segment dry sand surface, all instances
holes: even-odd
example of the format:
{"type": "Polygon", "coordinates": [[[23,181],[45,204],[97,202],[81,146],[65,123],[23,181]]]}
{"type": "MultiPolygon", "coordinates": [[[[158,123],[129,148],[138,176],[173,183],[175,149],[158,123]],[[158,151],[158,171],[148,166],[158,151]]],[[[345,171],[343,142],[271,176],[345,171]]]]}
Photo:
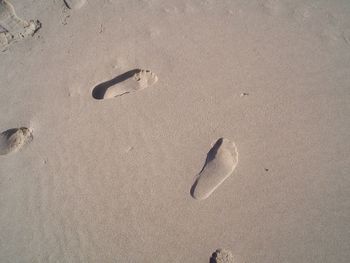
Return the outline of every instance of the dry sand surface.
{"type": "Polygon", "coordinates": [[[304,263],[322,262],[347,263],[350,258],[350,2],[346,0],[287,0],[220,1],[208,0],[119,0],[0,0],[0,262],[174,262],[269,263],[273,262],[304,263]]]}

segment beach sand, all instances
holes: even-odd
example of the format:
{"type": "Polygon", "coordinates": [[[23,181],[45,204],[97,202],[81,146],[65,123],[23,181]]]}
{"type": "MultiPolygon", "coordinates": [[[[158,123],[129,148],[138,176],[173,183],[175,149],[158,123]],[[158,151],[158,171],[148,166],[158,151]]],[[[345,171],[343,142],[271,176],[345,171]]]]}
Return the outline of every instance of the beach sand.
{"type": "Polygon", "coordinates": [[[212,262],[215,250],[229,251],[224,255],[220,254],[221,262],[250,263],[292,262],[301,263],[324,262],[347,263],[350,258],[350,139],[350,3],[346,0],[322,1],[262,0],[247,1],[179,0],[82,1],[72,0],[1,0],[0,8],[0,153],[0,262],[212,262]],[[9,2],[15,13],[6,7],[9,2]]]}

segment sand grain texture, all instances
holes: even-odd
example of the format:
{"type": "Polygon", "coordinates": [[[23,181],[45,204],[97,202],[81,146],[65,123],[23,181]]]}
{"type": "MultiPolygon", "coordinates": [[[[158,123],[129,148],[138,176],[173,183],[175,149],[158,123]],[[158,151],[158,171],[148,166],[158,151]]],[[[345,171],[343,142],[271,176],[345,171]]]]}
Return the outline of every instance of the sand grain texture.
{"type": "MultiPolygon", "coordinates": [[[[72,6],[80,1],[69,1],[72,9],[67,8],[63,0],[2,0],[0,6],[0,40],[5,42],[30,30],[30,20],[41,22],[42,28],[34,34],[11,43],[0,54],[0,121],[1,133],[11,128],[24,126],[33,130],[34,140],[14,153],[0,156],[0,262],[181,262],[192,263],[208,262],[211,253],[219,246],[231,251],[235,262],[260,263],[283,262],[314,263],[325,262],[348,263],[350,256],[349,242],[350,170],[350,89],[350,4],[344,0],[223,1],[203,0],[172,0],[88,1],[80,8],[72,6]],[[240,159],[232,174],[204,201],[193,200],[189,190],[200,172],[212,141],[223,136],[236,144],[240,159]],[[157,77],[133,79],[142,69],[151,71],[145,75],[157,77]],[[124,73],[131,74],[118,82],[124,73]],[[95,93],[96,86],[104,88],[95,93]]],[[[205,196],[234,168],[235,158],[227,157],[235,151],[223,151],[224,141],[217,157],[206,166],[201,175],[213,179],[214,184],[205,185],[199,196],[205,196]]],[[[9,141],[1,139],[2,152],[8,151],[9,141]]]]}

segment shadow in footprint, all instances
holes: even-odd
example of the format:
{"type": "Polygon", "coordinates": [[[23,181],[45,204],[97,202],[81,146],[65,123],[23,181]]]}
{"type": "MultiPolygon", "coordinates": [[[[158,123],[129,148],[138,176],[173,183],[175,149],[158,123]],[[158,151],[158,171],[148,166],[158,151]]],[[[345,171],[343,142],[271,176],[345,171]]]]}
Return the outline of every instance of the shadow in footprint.
{"type": "Polygon", "coordinates": [[[92,90],[92,95],[94,99],[100,100],[104,99],[104,96],[108,88],[126,80],[132,77],[136,74],[141,72],[141,69],[133,69],[118,76],[108,81],[106,81],[94,87],[93,92],[92,90]]]}
{"type": "Polygon", "coordinates": [[[18,128],[13,128],[9,129],[1,133],[1,137],[2,136],[7,139],[9,139],[12,135],[18,131],[18,128]]]}
{"type": "Polygon", "coordinates": [[[210,258],[209,263],[234,263],[234,258],[231,252],[227,250],[223,249],[217,249],[212,255],[210,258]]]}
{"type": "Polygon", "coordinates": [[[85,5],[86,4],[86,0],[63,0],[66,7],[70,9],[79,9],[85,5]]]}
{"type": "MultiPolygon", "coordinates": [[[[223,142],[223,138],[219,138],[214,145],[207,154],[207,156],[204,164],[199,174],[201,174],[207,165],[209,163],[214,159],[216,155],[218,150],[222,144],[223,142]]],[[[198,182],[197,179],[194,184],[192,186],[190,190],[190,193],[193,198],[194,196],[194,192],[198,182]]]]}

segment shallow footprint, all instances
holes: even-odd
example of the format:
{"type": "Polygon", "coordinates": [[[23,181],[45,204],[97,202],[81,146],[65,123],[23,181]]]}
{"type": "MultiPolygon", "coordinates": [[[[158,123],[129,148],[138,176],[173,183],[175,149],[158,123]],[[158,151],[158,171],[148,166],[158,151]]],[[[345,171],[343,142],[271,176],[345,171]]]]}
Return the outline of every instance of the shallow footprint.
{"type": "Polygon", "coordinates": [[[18,128],[10,129],[5,131],[0,134],[0,155],[4,155],[15,152],[19,150],[24,146],[29,143],[33,140],[33,135],[31,130],[25,127],[20,127],[22,128],[18,128]]]}
{"type": "Polygon", "coordinates": [[[234,143],[225,138],[221,138],[217,140],[217,141],[208,153],[204,166],[201,171],[198,175],[194,183],[191,188],[191,193],[192,197],[196,199],[201,200],[208,198],[224,181],[227,177],[231,175],[237,165],[238,161],[238,154],[237,149],[234,143]]]}
{"type": "Polygon", "coordinates": [[[212,255],[210,259],[210,263],[233,263],[234,261],[234,259],[232,253],[230,251],[222,249],[217,249],[212,255]]]}
{"type": "Polygon", "coordinates": [[[158,81],[158,77],[155,74],[148,70],[135,69],[127,72],[114,78],[114,79],[104,82],[98,85],[93,89],[92,94],[93,98],[98,99],[107,99],[116,97],[121,96],[125,94],[131,93],[150,87],[158,81]]]}
{"type": "Polygon", "coordinates": [[[79,9],[85,5],[86,4],[86,0],[63,0],[66,6],[70,9],[79,9]]]}
{"type": "Polygon", "coordinates": [[[32,35],[41,27],[40,21],[32,21],[34,20],[27,21],[20,18],[16,15],[13,5],[6,0],[0,0],[0,29],[1,27],[0,34],[0,49],[4,49],[12,42],[14,42],[32,35]]]}

